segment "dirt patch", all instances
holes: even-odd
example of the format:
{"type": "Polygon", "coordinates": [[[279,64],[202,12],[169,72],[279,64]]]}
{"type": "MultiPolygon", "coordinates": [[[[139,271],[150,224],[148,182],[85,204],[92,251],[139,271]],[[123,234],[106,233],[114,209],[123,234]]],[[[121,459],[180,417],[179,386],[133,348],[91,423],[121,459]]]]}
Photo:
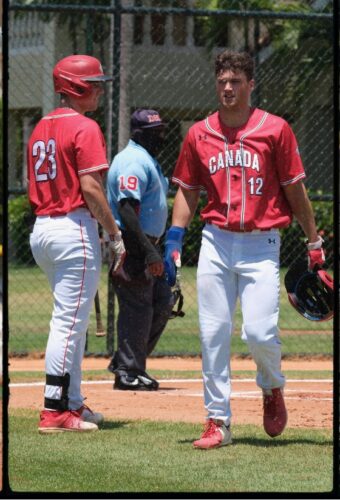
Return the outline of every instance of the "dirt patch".
{"type": "MultiPolygon", "coordinates": [[[[160,389],[156,392],[114,391],[112,385],[114,377],[108,372],[106,380],[83,382],[83,393],[87,398],[87,403],[97,411],[102,412],[107,420],[112,419],[128,420],[133,419],[147,419],[157,421],[177,421],[199,423],[204,421],[205,413],[203,402],[203,388],[201,379],[191,380],[160,380],[160,389]]],[[[288,378],[285,390],[285,397],[289,418],[288,427],[295,428],[301,427],[310,428],[332,428],[333,392],[331,380],[292,380],[288,378]]],[[[262,425],[262,395],[254,380],[244,379],[233,379],[232,406],[234,424],[247,424],[262,425]]],[[[43,399],[43,383],[39,385],[11,384],[9,408],[31,408],[37,410],[37,420],[43,399]]],[[[201,370],[201,360],[197,358],[150,358],[148,362],[148,370],[201,370]]],[[[283,360],[282,365],[283,371],[298,370],[332,370],[332,362],[328,360],[287,361],[283,360]]],[[[9,360],[9,371],[44,371],[44,359],[37,359],[14,358],[9,360]]],[[[91,370],[106,369],[109,360],[102,358],[84,358],[83,370],[91,370]]],[[[232,370],[256,370],[253,360],[236,359],[232,361],[232,370]]]]}

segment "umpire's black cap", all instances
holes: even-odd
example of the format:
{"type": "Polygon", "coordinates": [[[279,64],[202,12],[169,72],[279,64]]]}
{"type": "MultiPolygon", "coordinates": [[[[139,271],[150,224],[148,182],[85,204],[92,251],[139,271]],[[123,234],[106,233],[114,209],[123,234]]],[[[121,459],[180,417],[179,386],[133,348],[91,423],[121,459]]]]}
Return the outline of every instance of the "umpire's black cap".
{"type": "Polygon", "coordinates": [[[132,113],[131,120],[131,130],[151,128],[154,127],[164,126],[165,124],[163,123],[159,114],[157,110],[139,108],[132,113]]]}

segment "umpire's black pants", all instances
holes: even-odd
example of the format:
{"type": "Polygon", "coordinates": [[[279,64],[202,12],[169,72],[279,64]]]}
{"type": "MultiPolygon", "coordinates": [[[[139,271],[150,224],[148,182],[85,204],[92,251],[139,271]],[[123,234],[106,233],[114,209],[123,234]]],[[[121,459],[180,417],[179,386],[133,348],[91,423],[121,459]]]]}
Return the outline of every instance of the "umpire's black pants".
{"type": "Polygon", "coordinates": [[[119,310],[117,323],[118,347],[113,359],[114,373],[121,375],[125,374],[135,376],[144,372],[146,368],[146,359],[154,349],[166,325],[172,311],[174,303],[173,295],[169,286],[164,277],[155,277],[144,274],[136,279],[132,278],[128,281],[120,277],[113,278],[113,286],[118,300],[119,310]]]}

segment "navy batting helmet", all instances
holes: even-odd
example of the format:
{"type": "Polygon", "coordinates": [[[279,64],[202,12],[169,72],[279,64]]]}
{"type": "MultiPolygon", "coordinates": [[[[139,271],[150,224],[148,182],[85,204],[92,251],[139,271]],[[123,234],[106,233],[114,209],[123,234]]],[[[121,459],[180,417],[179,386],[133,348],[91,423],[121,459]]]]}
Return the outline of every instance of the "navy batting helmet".
{"type": "Polygon", "coordinates": [[[111,80],[113,79],[111,77],[104,75],[100,61],[94,57],[86,55],[71,55],[60,60],[55,66],[53,72],[53,79],[55,92],[69,95],[73,97],[81,98],[90,95],[93,89],[92,88],[91,83],[96,82],[103,82],[111,80]]]}
{"type": "Polygon", "coordinates": [[[313,271],[308,270],[305,262],[299,261],[292,265],[289,269],[285,277],[284,281],[288,296],[289,301],[294,308],[305,318],[312,321],[325,321],[333,318],[333,279],[326,271],[321,269],[313,271]]]}

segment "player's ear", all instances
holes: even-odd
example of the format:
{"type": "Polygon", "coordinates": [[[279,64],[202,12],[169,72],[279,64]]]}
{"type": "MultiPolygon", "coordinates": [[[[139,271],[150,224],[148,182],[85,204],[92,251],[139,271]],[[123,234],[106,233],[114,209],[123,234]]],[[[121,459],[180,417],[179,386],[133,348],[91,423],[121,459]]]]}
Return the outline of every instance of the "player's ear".
{"type": "Polygon", "coordinates": [[[251,91],[252,93],[255,87],[255,80],[253,79],[252,78],[249,82],[250,93],[251,91]]]}

